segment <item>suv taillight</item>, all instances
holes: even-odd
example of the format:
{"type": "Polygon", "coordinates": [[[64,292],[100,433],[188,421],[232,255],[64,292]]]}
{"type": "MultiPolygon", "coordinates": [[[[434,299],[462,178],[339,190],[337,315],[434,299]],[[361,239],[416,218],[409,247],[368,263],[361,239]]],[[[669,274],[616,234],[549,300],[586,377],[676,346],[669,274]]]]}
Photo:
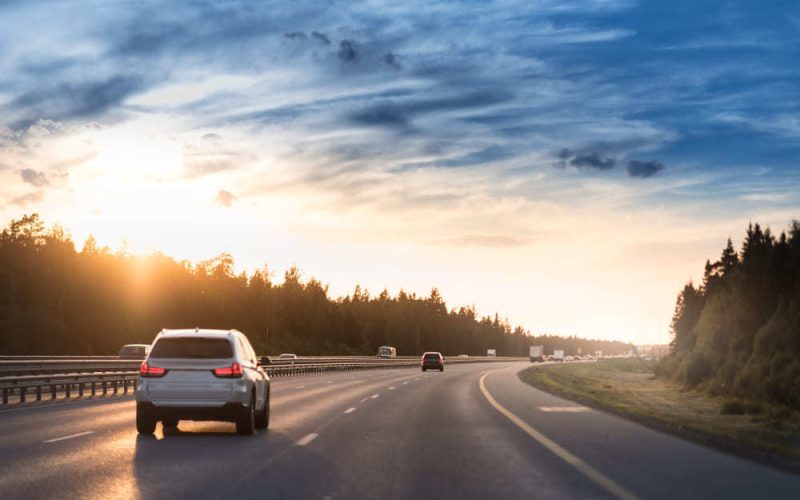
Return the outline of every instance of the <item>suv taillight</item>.
{"type": "Polygon", "coordinates": [[[140,366],[139,373],[140,377],[153,378],[163,377],[167,372],[167,370],[163,368],[151,366],[145,361],[140,366]]]}
{"type": "Polygon", "coordinates": [[[225,378],[238,378],[242,377],[243,373],[242,366],[238,363],[234,362],[231,366],[213,369],[213,373],[216,377],[225,378]]]}

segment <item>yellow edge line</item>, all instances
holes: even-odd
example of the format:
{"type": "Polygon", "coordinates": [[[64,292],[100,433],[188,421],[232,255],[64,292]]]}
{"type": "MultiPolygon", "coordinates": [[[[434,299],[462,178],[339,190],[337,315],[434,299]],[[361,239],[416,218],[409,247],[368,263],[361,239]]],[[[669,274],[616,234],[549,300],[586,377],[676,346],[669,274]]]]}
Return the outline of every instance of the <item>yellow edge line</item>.
{"type": "Polygon", "coordinates": [[[491,372],[487,372],[479,380],[480,389],[487,401],[499,412],[505,416],[531,437],[561,459],[576,469],[617,498],[627,500],[639,500],[636,496],[628,491],[576,456],[569,452],[521,419],[497,402],[487,389],[484,381],[491,372]]]}

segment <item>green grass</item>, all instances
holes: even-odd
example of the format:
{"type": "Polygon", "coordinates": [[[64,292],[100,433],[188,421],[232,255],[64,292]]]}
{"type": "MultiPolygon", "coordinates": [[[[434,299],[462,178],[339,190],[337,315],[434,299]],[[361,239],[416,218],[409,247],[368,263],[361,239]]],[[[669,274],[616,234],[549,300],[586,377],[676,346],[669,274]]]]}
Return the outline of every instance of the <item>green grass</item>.
{"type": "Polygon", "coordinates": [[[554,365],[535,365],[519,374],[523,381],[541,389],[636,420],[647,425],[708,445],[795,471],[800,471],[800,415],[785,408],[770,407],[753,402],[712,397],[699,391],[686,390],[675,382],[655,377],[654,365],[636,358],[627,359],[602,360],[595,363],[569,363],[554,365]]]}

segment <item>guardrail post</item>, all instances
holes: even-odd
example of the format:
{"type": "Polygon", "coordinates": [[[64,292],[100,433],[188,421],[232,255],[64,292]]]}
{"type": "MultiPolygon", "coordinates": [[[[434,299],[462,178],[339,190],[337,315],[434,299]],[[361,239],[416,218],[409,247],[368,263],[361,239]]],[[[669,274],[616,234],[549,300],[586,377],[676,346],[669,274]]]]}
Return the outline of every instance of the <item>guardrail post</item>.
{"type": "Polygon", "coordinates": [[[41,401],[42,397],[42,390],[41,386],[36,386],[36,401],[41,401]]]}
{"type": "Polygon", "coordinates": [[[21,388],[20,386],[20,403],[22,403],[26,402],[26,387],[22,386],[21,388]]]}
{"type": "Polygon", "coordinates": [[[78,385],[78,395],[79,397],[83,397],[84,393],[84,384],[83,382],[79,382],[78,385]]]}
{"type": "Polygon", "coordinates": [[[119,381],[115,380],[113,382],[113,394],[116,395],[118,394],[118,382],[119,381]]]}
{"type": "Polygon", "coordinates": [[[3,401],[3,405],[8,404],[8,397],[9,389],[7,388],[3,388],[3,397],[2,395],[3,401]]]}
{"type": "Polygon", "coordinates": [[[51,400],[56,400],[57,396],[57,386],[56,384],[52,384],[51,386],[50,384],[51,394],[51,400]]]}
{"type": "Polygon", "coordinates": [[[69,399],[71,396],[71,392],[72,384],[71,382],[67,382],[64,387],[65,387],[65,399],[69,399]]]}
{"type": "Polygon", "coordinates": [[[107,395],[107,389],[108,389],[106,380],[104,380],[100,383],[102,383],[102,395],[105,396],[107,395]]]}
{"type": "Polygon", "coordinates": [[[96,385],[95,381],[92,381],[91,384],[91,395],[93,398],[96,394],[96,385]]]}

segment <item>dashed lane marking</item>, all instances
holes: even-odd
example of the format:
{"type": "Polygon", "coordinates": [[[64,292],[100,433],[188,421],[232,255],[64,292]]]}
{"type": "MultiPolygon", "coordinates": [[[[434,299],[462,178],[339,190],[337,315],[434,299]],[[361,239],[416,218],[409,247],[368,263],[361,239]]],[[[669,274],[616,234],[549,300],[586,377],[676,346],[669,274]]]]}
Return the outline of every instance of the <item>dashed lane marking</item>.
{"type": "Polygon", "coordinates": [[[370,397],[371,399],[375,399],[379,397],[381,395],[379,394],[375,393],[377,394],[375,394],[370,397]]]}
{"type": "Polygon", "coordinates": [[[395,388],[396,387],[392,386],[387,389],[389,390],[395,390],[395,388]]]}
{"type": "Polygon", "coordinates": [[[51,439],[43,441],[45,443],[52,443],[66,440],[84,436],[95,433],[93,431],[86,431],[78,433],[69,435],[51,439]]]}
{"type": "Polygon", "coordinates": [[[315,433],[310,433],[299,440],[296,444],[299,446],[305,446],[309,444],[311,442],[318,437],[319,434],[315,433]]]}
{"type": "Polygon", "coordinates": [[[301,385],[301,386],[294,387],[297,389],[302,389],[306,387],[304,386],[301,385]]]}
{"type": "Polygon", "coordinates": [[[356,408],[355,407],[351,407],[344,411],[345,414],[353,413],[352,412],[356,410],[356,408]]]}
{"type": "Polygon", "coordinates": [[[408,384],[408,381],[404,381],[403,384],[404,385],[408,384]]]}
{"type": "Polygon", "coordinates": [[[494,408],[527,434],[558,457],[576,469],[618,499],[627,500],[637,500],[636,496],[579,458],[568,451],[534,428],[503,406],[499,404],[486,388],[485,380],[491,372],[487,372],[479,379],[479,387],[485,398],[494,408]]]}

